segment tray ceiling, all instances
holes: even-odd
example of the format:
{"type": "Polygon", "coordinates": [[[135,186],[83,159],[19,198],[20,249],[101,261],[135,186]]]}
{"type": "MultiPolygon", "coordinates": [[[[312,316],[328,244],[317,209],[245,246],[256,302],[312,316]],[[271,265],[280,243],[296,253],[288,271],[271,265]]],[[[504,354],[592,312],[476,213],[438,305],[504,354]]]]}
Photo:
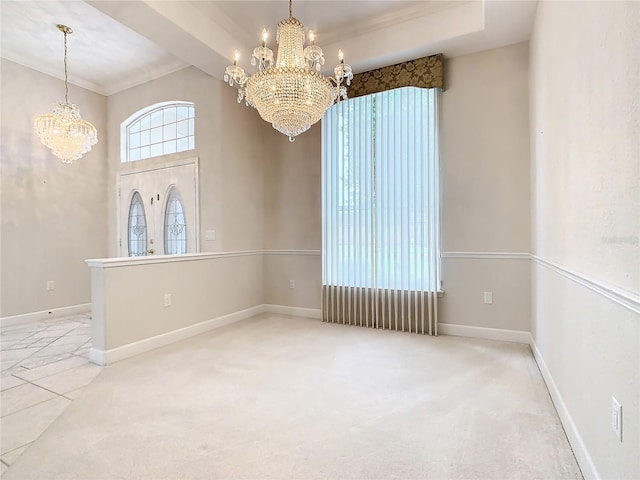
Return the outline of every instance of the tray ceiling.
{"type": "MultiPolygon", "coordinates": [[[[0,13],[2,57],[62,79],[63,37],[54,25],[62,22],[75,30],[69,38],[69,56],[70,82],[106,96],[188,66],[192,65],[219,79],[236,48],[242,52],[241,64],[251,72],[250,51],[258,44],[260,31],[266,27],[271,33],[270,45],[274,48],[276,23],[288,15],[288,1],[224,1],[90,0],[22,1],[2,0],[0,13]]],[[[356,72],[436,53],[451,57],[528,40],[535,13],[536,1],[463,0],[401,1],[328,1],[294,0],[293,15],[318,34],[318,43],[325,50],[327,73],[333,69],[339,47],[356,72]]]]}

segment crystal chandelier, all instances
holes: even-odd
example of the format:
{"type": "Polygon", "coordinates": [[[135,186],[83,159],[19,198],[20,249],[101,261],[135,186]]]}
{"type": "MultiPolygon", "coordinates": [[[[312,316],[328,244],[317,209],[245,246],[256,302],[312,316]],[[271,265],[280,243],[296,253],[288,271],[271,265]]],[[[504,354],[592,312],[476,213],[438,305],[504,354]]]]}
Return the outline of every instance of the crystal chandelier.
{"type": "Polygon", "coordinates": [[[252,55],[251,64],[258,67],[258,73],[248,76],[242,67],[238,66],[239,52],[235,52],[234,63],[226,68],[224,79],[231,86],[238,84],[238,103],[245,99],[246,105],[256,108],[263,119],[271,124],[278,131],[288,136],[290,141],[320,120],[326,110],[337,101],[347,99],[347,89],[353,77],[352,68],[344,62],[343,52],[339,51],[340,64],[334,68],[334,77],[326,77],[319,73],[325,61],[322,49],[315,44],[315,34],[309,30],[309,45],[304,48],[305,36],[304,24],[292,16],[292,1],[289,0],[289,17],[278,22],[276,41],[278,45],[277,59],[274,66],[274,55],[272,50],[267,47],[267,30],[262,31],[262,45],[255,48],[252,55]]]}
{"type": "Polygon", "coordinates": [[[53,113],[39,114],[35,119],[35,130],[44,145],[51,149],[54,155],[66,163],[71,163],[75,160],[79,159],[95,145],[98,141],[96,128],[92,124],[81,118],[78,106],[68,102],[67,46],[67,35],[72,33],[72,29],[64,25],[57,25],[58,29],[64,34],[64,62],[65,102],[56,102],[53,109],[53,113]]]}

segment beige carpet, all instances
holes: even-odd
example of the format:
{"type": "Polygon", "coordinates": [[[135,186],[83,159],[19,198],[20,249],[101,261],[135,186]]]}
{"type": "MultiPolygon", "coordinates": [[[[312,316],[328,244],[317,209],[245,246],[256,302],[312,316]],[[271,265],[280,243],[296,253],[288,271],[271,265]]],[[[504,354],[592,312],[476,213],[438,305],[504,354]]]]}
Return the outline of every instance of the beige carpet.
{"type": "Polygon", "coordinates": [[[444,336],[438,338],[322,323],[318,321],[265,315],[109,366],[7,472],[5,479],[268,479],[456,479],[581,479],[581,475],[528,346],[444,336]]]}

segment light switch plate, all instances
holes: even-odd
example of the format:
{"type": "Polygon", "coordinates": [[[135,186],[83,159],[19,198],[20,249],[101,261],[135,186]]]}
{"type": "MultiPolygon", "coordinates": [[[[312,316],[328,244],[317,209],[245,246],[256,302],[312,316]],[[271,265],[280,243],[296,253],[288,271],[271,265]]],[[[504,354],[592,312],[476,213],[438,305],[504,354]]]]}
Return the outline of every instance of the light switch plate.
{"type": "Polygon", "coordinates": [[[612,424],[612,428],[615,433],[620,441],[622,442],[622,408],[621,404],[617,401],[615,397],[612,397],[612,413],[611,411],[612,417],[611,416],[612,424]]]}
{"type": "Polygon", "coordinates": [[[484,303],[487,304],[492,304],[493,302],[493,293],[491,292],[484,292],[484,303]]]}

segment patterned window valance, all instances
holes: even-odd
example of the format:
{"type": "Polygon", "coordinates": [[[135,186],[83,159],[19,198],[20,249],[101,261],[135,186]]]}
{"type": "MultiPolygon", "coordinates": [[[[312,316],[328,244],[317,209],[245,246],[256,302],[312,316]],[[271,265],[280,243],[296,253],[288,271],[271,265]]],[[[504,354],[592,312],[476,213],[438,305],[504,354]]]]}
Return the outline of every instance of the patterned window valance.
{"type": "Polygon", "coordinates": [[[444,88],[443,54],[437,54],[361,73],[355,74],[351,85],[348,89],[349,98],[372,94],[392,89],[410,86],[424,88],[444,88]]]}

